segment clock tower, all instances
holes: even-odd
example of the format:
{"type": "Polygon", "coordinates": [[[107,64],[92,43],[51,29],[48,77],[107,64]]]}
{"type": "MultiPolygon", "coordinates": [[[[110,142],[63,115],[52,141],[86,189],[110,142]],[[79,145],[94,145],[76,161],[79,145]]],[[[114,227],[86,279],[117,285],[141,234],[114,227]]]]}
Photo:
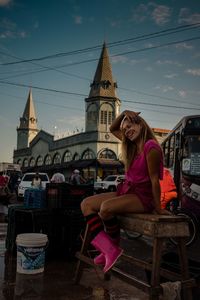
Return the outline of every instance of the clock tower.
{"type": "Polygon", "coordinates": [[[20,119],[20,124],[18,128],[17,129],[17,150],[23,149],[29,147],[29,145],[30,143],[37,134],[39,130],[37,128],[37,122],[34,105],[32,95],[32,90],[30,89],[26,105],[24,111],[23,115],[20,119]]]}

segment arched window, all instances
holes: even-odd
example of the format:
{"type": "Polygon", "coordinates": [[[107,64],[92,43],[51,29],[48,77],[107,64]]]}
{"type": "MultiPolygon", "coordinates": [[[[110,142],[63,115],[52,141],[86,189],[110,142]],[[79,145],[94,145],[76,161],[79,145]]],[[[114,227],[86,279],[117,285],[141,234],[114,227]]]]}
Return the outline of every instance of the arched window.
{"type": "Polygon", "coordinates": [[[48,154],[45,158],[44,164],[47,165],[51,165],[52,163],[52,159],[50,155],[48,154]]]}
{"type": "Polygon", "coordinates": [[[58,153],[56,153],[53,159],[53,164],[60,164],[61,162],[61,155],[58,153]]]}
{"type": "Polygon", "coordinates": [[[100,110],[100,123],[104,125],[111,125],[114,119],[114,108],[108,103],[103,103],[100,110]]]}
{"type": "Polygon", "coordinates": [[[24,159],[23,163],[23,167],[28,167],[28,160],[26,159],[24,159]]]}
{"type": "Polygon", "coordinates": [[[80,158],[80,157],[78,153],[75,153],[73,157],[73,160],[79,160],[80,158]]]}
{"type": "Polygon", "coordinates": [[[29,165],[30,167],[34,167],[35,165],[35,159],[32,157],[30,160],[29,165]]]}
{"type": "Polygon", "coordinates": [[[20,166],[21,168],[22,164],[22,160],[20,158],[17,162],[17,164],[21,165],[20,166]]]}
{"type": "Polygon", "coordinates": [[[101,159],[109,159],[116,160],[117,158],[115,153],[111,150],[106,148],[106,149],[103,150],[99,153],[98,158],[101,159]]]}
{"type": "Polygon", "coordinates": [[[82,159],[91,159],[95,158],[95,156],[92,150],[90,149],[88,149],[84,151],[82,157],[82,159]]]}
{"type": "Polygon", "coordinates": [[[43,160],[42,156],[39,156],[36,161],[36,165],[38,166],[42,166],[43,164],[43,160]]]}
{"type": "Polygon", "coordinates": [[[72,155],[70,151],[68,149],[65,153],[63,158],[63,162],[68,162],[72,160],[72,155]]]}

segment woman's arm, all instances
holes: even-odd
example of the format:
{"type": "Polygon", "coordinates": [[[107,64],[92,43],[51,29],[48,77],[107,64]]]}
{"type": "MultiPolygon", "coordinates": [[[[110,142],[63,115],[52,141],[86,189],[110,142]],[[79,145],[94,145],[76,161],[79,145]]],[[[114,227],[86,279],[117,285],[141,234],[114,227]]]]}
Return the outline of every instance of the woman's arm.
{"type": "Polygon", "coordinates": [[[149,174],[152,185],[152,190],[154,201],[155,208],[155,212],[159,214],[170,214],[170,212],[166,210],[161,209],[161,200],[160,202],[161,192],[159,178],[160,159],[160,153],[155,149],[151,149],[147,155],[147,162],[149,174]]]}

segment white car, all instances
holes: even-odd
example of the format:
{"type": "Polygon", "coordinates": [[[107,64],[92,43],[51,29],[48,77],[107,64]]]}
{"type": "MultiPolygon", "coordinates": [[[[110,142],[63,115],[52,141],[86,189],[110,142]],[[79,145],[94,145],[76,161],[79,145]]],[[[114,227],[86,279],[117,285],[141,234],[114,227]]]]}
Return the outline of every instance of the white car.
{"type": "Polygon", "coordinates": [[[95,193],[99,193],[109,191],[116,191],[117,186],[120,182],[124,181],[125,177],[125,175],[108,175],[104,180],[100,181],[96,181],[94,184],[94,191],[95,193]]]}
{"type": "MultiPolygon", "coordinates": [[[[36,173],[25,173],[22,178],[20,183],[18,187],[18,197],[20,198],[24,197],[25,190],[28,188],[31,188],[31,184],[34,177],[35,177],[36,173]]],[[[42,183],[42,188],[46,189],[46,184],[50,182],[49,179],[48,174],[46,173],[38,173],[42,183]]]]}

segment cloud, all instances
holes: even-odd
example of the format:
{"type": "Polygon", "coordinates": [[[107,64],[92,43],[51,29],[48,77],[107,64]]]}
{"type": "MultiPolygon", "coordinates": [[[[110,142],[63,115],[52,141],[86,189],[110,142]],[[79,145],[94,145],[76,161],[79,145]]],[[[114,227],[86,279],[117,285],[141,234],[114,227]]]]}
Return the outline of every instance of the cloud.
{"type": "Polygon", "coordinates": [[[11,3],[12,5],[12,0],[0,0],[0,7],[3,7],[10,6],[11,3]]]}
{"type": "Polygon", "coordinates": [[[113,64],[118,63],[124,63],[128,61],[128,58],[126,56],[118,55],[119,56],[115,56],[111,57],[111,61],[113,64]]]}
{"type": "Polygon", "coordinates": [[[79,25],[82,24],[83,20],[81,16],[80,15],[76,15],[75,14],[74,19],[75,24],[79,25]]]}
{"type": "Polygon", "coordinates": [[[156,63],[158,65],[172,65],[180,67],[182,66],[182,64],[176,61],[168,60],[157,60],[156,63]]]}
{"type": "Polygon", "coordinates": [[[187,92],[184,90],[179,90],[178,92],[179,96],[185,98],[187,96],[187,92]]]}
{"type": "Polygon", "coordinates": [[[187,8],[181,8],[180,11],[178,19],[178,23],[181,24],[191,24],[200,22],[200,13],[191,13],[191,10],[187,8]]]}
{"type": "Polygon", "coordinates": [[[177,74],[173,73],[171,74],[167,74],[164,76],[165,78],[172,79],[178,76],[177,74]]]}
{"type": "Polygon", "coordinates": [[[164,93],[174,90],[175,89],[171,86],[167,86],[161,85],[160,86],[156,86],[155,88],[156,90],[160,90],[164,93]]]}
{"type": "Polygon", "coordinates": [[[132,15],[131,20],[138,22],[136,23],[141,23],[147,20],[153,20],[156,24],[160,26],[164,25],[170,21],[172,10],[171,8],[165,5],[157,5],[157,4],[153,2],[149,2],[148,4],[140,4],[138,7],[134,8],[133,14],[132,15]]]}
{"type": "Polygon", "coordinates": [[[0,39],[11,38],[18,38],[16,37],[24,38],[28,35],[26,31],[18,29],[16,23],[13,22],[5,18],[0,21],[0,39]]]}
{"type": "Polygon", "coordinates": [[[187,69],[185,72],[185,73],[190,74],[194,76],[200,76],[200,69],[187,69]]]}
{"type": "Polygon", "coordinates": [[[176,45],[175,44],[175,48],[179,49],[192,50],[194,47],[193,46],[188,44],[185,42],[184,43],[180,43],[176,45]]]}
{"type": "Polygon", "coordinates": [[[152,18],[158,26],[159,25],[163,25],[169,22],[170,20],[172,10],[167,6],[163,5],[159,5],[155,7],[152,12],[152,18]]]}

